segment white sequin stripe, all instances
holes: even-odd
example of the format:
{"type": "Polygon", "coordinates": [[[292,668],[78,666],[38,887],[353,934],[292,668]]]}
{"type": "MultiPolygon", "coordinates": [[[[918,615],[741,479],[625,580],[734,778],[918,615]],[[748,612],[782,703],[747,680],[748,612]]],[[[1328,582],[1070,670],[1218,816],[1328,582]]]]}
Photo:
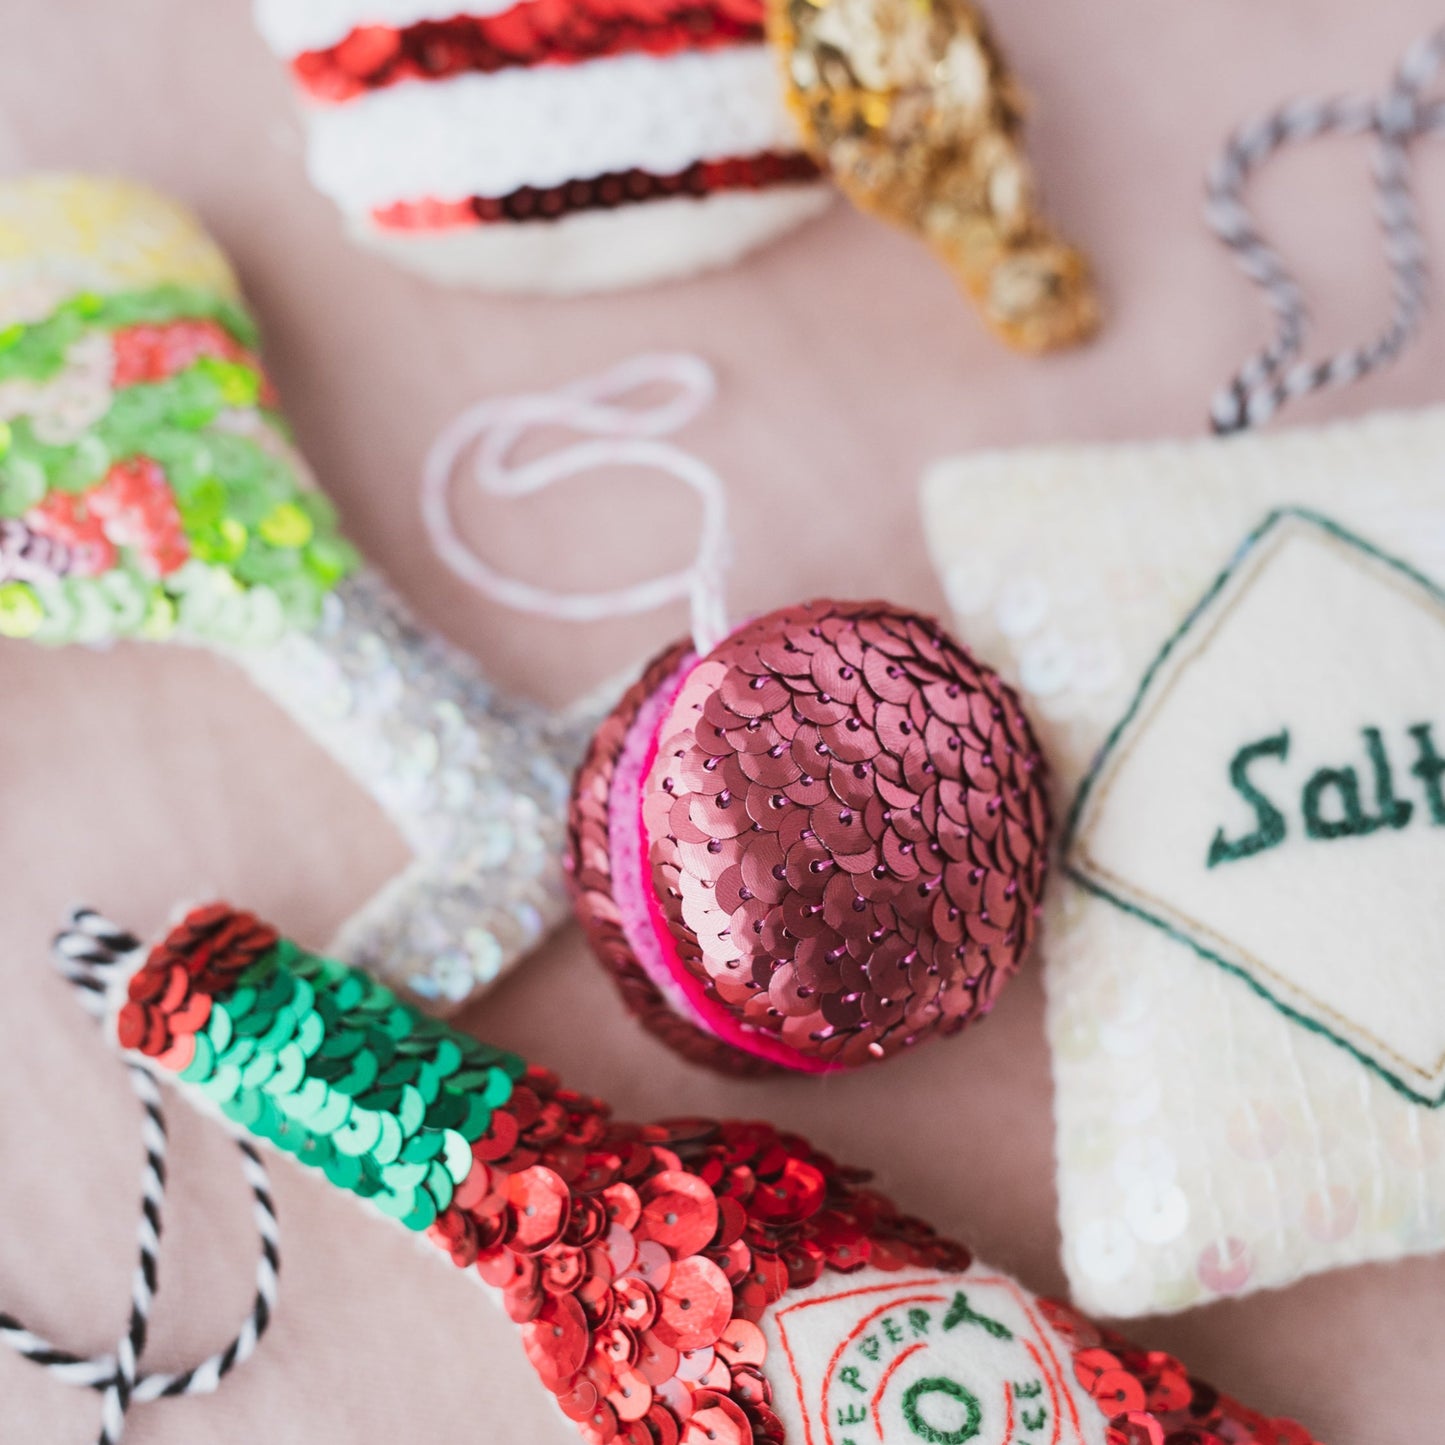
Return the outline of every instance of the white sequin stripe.
{"type": "Polygon", "coordinates": [[[404,84],[368,94],[347,105],[312,110],[309,170],[317,187],[352,214],[402,200],[501,197],[526,186],[547,187],[636,167],[661,175],[675,174],[700,161],[800,149],[800,137],[785,108],[773,54],[760,44],[712,52],[665,56],[625,55],[575,64],[465,75],[437,82],[404,84]]]}
{"type": "Polygon", "coordinates": [[[255,0],[255,20],[270,49],[285,58],[333,46],[358,27],[378,25],[399,29],[424,21],[450,19],[459,15],[485,17],[514,8],[519,0],[471,0],[463,6],[458,0],[255,0]]]}

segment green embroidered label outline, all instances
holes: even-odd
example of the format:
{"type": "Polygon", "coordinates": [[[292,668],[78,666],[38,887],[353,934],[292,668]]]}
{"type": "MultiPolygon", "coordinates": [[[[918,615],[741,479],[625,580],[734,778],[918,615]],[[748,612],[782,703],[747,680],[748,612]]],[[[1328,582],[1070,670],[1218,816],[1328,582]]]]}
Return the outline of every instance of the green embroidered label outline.
{"type": "Polygon", "coordinates": [[[1411,1101],[1433,1109],[1445,1105],[1445,1083],[1436,1096],[1423,1093],[1320,1020],[1293,1007],[1249,971],[1189,935],[1164,918],[1119,895],[1080,869],[1072,860],[1083,811],[1100,776],[1125,734],[1137,717],[1159,674],[1238,572],[1275,528],[1292,519],[1315,527],[1418,586],[1445,611],[1445,588],[1410,564],[1309,507],[1287,506],[1271,510],[1257,527],[1247,535],[1201,597],[1167,639],[1144,673],[1123,715],[1111,729],[1082,778],[1068,812],[1061,847],[1064,873],[1079,887],[1145,923],[1244,982],[1280,1014],[1337,1045],[1411,1101]]]}
{"type": "Polygon", "coordinates": [[[1290,734],[1287,728],[1274,734],[1250,743],[1237,750],[1229,766],[1230,781],[1237,794],[1255,810],[1256,826],[1252,832],[1232,839],[1227,837],[1223,824],[1218,828],[1208,850],[1206,866],[1212,869],[1224,863],[1242,861],[1274,848],[1284,841],[1287,835],[1286,816],[1254,782],[1249,773],[1250,766],[1260,758],[1273,757],[1286,762],[1289,754],[1290,734]]]}

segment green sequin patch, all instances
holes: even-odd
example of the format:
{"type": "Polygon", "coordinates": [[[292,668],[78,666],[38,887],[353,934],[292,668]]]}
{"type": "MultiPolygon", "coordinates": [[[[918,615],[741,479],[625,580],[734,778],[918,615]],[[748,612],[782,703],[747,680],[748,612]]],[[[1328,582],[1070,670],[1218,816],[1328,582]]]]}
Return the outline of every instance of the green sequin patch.
{"type": "Polygon", "coordinates": [[[63,373],[70,350],[88,333],[178,322],[215,323],[238,348],[231,356],[195,355],[171,374],[115,387],[103,414],[72,441],[54,442],[40,415],[19,415],[0,425],[0,518],[13,518],[77,552],[89,545],[84,532],[113,468],[154,461],[161,474],[160,520],[137,507],[134,521],[105,527],[110,554],[102,571],[72,564],[53,576],[0,577],[0,634],[48,643],[98,642],[124,636],[240,644],[270,642],[289,630],[313,628],[327,592],[359,566],[359,555],[340,535],[331,503],[308,485],[293,456],[286,421],[268,405],[266,378],[248,358],[257,341],[256,327],[242,307],[224,296],[172,286],[135,293],[71,298],[43,321],[0,331],[0,382],[46,383],[63,373]],[[141,537],[173,527],[183,549],[181,566],[159,567],[141,537]]]}
{"type": "Polygon", "coordinates": [[[471,1039],[410,1008],[383,986],[354,970],[281,941],[239,977],[236,989],[214,999],[207,1024],[195,1037],[196,1055],[179,1076],[210,1099],[228,1118],[324,1173],[332,1183],[357,1194],[414,1230],[425,1230],[448,1205],[474,1164],[470,1145],[487,1133],[494,1111],[507,1103],[525,1067],[521,1059],[471,1039]]]}
{"type": "Polygon", "coordinates": [[[137,292],[109,294],[79,293],[61,304],[41,322],[16,324],[0,331],[0,381],[22,380],[39,382],[51,379],[63,369],[69,349],[89,331],[110,331],[141,324],[159,325],[180,320],[212,320],[223,326],[239,344],[254,350],[258,342],[257,327],[243,306],[230,298],[207,291],[167,284],[137,292]]]}

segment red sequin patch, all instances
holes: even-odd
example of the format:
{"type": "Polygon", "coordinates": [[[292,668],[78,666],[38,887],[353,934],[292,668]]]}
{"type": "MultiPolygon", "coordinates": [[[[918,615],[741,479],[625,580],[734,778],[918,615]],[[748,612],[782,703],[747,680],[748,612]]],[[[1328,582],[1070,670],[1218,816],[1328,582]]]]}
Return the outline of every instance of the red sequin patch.
{"type": "Polygon", "coordinates": [[[682,171],[662,177],[640,169],[608,173],[589,179],[578,179],[550,188],[525,187],[502,197],[475,197],[457,201],[427,199],[397,202],[374,210],[371,219],[378,227],[390,231],[440,231],[491,223],[553,220],[575,212],[612,209],[675,196],[702,196],[722,191],[757,190],[775,185],[802,184],[816,179],[820,171],[807,155],[765,152],[752,156],[695,163],[682,171]]]}
{"type": "Polygon", "coordinates": [[[440,80],[468,73],[490,73],[513,67],[576,62],[625,53],[661,55],[763,41],[763,8],[758,0],[526,0],[497,15],[460,15],[449,19],[424,21],[402,29],[379,25],[358,27],[334,47],[302,53],[290,63],[295,80],[313,99],[336,103],[404,81],[440,80]]]}

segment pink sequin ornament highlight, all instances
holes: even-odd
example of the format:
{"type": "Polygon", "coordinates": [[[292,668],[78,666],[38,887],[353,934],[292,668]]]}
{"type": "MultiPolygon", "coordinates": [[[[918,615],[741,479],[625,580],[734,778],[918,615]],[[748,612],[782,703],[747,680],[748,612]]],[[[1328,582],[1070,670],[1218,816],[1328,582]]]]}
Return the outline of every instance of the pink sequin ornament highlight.
{"type": "Polygon", "coordinates": [[[579,917],[630,1007],[650,1030],[680,1051],[728,1072],[753,1073],[776,1066],[817,1073],[877,1061],[986,1014],[1032,941],[1046,869],[1049,818],[1040,753],[1016,695],[932,622],[888,604],[819,601],[779,610],[740,628],[700,661],[685,644],[671,649],[652,666],[600,729],[577,777],[570,818],[568,867],[579,917]]]}

